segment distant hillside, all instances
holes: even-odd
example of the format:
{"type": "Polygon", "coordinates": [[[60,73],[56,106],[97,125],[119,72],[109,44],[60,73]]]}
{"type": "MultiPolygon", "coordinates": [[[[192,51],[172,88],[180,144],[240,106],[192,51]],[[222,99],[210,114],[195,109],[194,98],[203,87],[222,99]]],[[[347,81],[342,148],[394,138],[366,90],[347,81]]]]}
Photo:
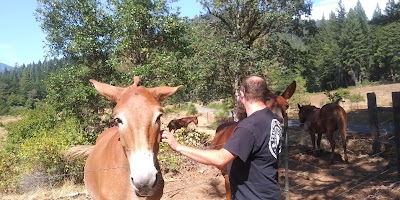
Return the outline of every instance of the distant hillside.
{"type": "Polygon", "coordinates": [[[3,63],[0,63],[0,73],[4,72],[7,68],[8,71],[13,69],[14,68],[10,66],[3,63]]]}

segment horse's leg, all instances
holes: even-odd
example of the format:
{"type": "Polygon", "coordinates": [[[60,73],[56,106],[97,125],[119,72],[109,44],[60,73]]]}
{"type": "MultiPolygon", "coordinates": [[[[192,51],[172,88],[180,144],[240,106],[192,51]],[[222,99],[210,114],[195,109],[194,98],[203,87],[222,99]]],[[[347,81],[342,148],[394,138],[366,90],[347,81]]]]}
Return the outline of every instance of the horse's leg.
{"type": "Polygon", "coordinates": [[[318,153],[322,151],[321,148],[321,142],[322,136],[322,132],[319,132],[318,135],[317,141],[317,145],[318,153]]]}
{"type": "Polygon", "coordinates": [[[309,131],[309,133],[310,135],[313,148],[312,150],[314,155],[316,155],[316,150],[315,137],[315,133],[311,131],[309,131]]]}
{"type": "Polygon", "coordinates": [[[349,162],[349,158],[347,156],[347,150],[346,135],[346,131],[342,131],[344,130],[340,131],[340,135],[342,138],[343,152],[344,156],[344,160],[347,164],[349,162]]]}
{"type": "Polygon", "coordinates": [[[334,132],[332,131],[328,131],[326,135],[327,135],[327,138],[331,146],[331,151],[332,151],[331,155],[331,159],[330,163],[332,164],[334,159],[334,156],[335,144],[336,146],[335,141],[333,136],[334,132]]]}
{"type": "Polygon", "coordinates": [[[232,200],[232,197],[230,185],[229,176],[227,175],[224,176],[225,180],[225,184],[226,196],[226,200],[232,200]]]}
{"type": "Polygon", "coordinates": [[[339,116],[338,127],[341,137],[342,143],[344,154],[344,158],[346,163],[348,163],[347,148],[347,141],[346,137],[347,129],[346,131],[347,125],[346,119],[342,116],[340,118],[339,116]]]}

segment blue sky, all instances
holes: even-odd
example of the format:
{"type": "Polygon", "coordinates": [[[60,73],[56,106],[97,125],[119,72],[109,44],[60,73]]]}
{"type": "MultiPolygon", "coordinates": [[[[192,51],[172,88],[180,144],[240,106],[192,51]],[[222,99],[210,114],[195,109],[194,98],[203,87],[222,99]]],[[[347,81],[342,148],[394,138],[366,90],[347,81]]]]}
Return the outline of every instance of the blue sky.
{"type": "MultiPolygon", "coordinates": [[[[46,54],[45,45],[45,35],[42,31],[39,24],[34,17],[34,13],[37,6],[36,0],[1,0],[0,13],[0,62],[12,66],[19,66],[23,64],[27,64],[44,60],[46,54]]],[[[312,19],[320,19],[324,13],[327,18],[332,9],[334,12],[337,7],[338,0],[314,0],[312,15],[312,19]]],[[[181,7],[180,11],[182,16],[186,16],[190,18],[200,14],[200,12],[205,13],[199,3],[195,0],[180,0],[172,5],[181,7]]],[[[360,0],[361,3],[368,17],[371,18],[373,12],[378,2],[382,10],[385,7],[387,0],[360,0]]],[[[356,4],[357,0],[342,0],[345,5],[346,10],[353,8],[356,4]]]]}

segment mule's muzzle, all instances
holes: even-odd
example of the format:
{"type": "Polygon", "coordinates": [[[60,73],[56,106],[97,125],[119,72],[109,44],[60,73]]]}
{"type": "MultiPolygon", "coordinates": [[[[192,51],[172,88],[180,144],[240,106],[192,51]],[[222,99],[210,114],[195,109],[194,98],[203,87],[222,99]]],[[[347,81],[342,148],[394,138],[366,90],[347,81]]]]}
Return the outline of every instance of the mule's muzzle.
{"type": "MultiPolygon", "coordinates": [[[[164,186],[164,180],[160,171],[156,174],[156,177],[155,182],[151,185],[152,184],[136,185],[135,188],[135,192],[137,196],[144,197],[152,196],[161,191],[161,193],[164,186]]],[[[132,177],[131,180],[133,184],[134,182],[133,178],[132,177]]]]}
{"type": "Polygon", "coordinates": [[[154,189],[149,187],[141,187],[143,188],[138,188],[138,191],[136,191],[136,195],[142,197],[146,197],[155,195],[154,194],[154,189]]]}
{"type": "MultiPolygon", "coordinates": [[[[139,196],[143,197],[152,196],[154,195],[154,191],[155,187],[157,181],[152,185],[147,185],[149,184],[142,185],[138,185],[136,184],[135,186],[137,190],[136,191],[136,195],[139,196]]],[[[134,182],[133,178],[131,178],[132,183],[134,182]]]]}

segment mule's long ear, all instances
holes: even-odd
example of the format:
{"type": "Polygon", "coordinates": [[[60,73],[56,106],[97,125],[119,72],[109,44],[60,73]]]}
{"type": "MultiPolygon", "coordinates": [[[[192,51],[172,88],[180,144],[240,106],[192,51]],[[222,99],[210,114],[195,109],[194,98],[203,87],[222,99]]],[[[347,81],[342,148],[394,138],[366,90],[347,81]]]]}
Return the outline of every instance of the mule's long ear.
{"type": "Polygon", "coordinates": [[[297,104],[299,109],[301,109],[301,105],[299,104],[297,104]]]}
{"type": "Polygon", "coordinates": [[[288,86],[281,96],[287,100],[291,98],[294,93],[296,89],[296,81],[294,81],[289,85],[288,86]]]}
{"type": "Polygon", "coordinates": [[[104,96],[109,100],[113,102],[117,102],[119,97],[119,94],[122,92],[123,88],[118,87],[103,83],[97,81],[93,79],[88,80],[93,84],[95,88],[100,94],[104,96]]]}
{"type": "Polygon", "coordinates": [[[163,86],[152,88],[147,88],[152,95],[160,102],[164,100],[175,93],[179,88],[184,87],[181,85],[179,86],[173,87],[163,86]]]}

